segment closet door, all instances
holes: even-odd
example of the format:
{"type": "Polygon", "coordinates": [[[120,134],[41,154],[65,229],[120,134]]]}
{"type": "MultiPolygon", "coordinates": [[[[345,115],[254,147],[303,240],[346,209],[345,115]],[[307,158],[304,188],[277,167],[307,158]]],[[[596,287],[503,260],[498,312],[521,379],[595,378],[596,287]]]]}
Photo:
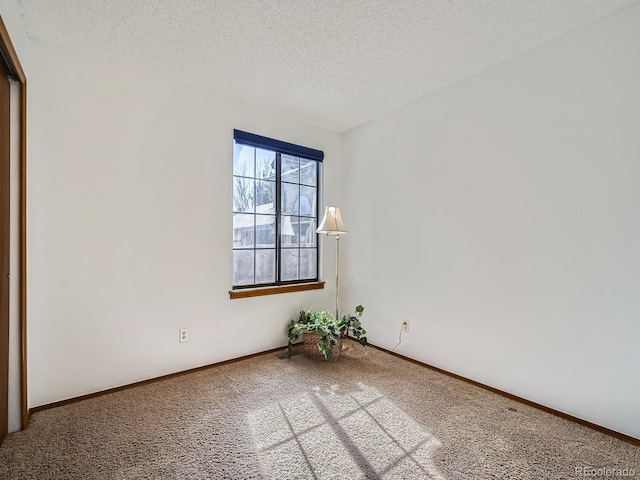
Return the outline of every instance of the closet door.
{"type": "Polygon", "coordinates": [[[10,153],[10,89],[9,80],[4,74],[0,74],[0,445],[8,433],[8,374],[9,352],[9,234],[10,153]]]}

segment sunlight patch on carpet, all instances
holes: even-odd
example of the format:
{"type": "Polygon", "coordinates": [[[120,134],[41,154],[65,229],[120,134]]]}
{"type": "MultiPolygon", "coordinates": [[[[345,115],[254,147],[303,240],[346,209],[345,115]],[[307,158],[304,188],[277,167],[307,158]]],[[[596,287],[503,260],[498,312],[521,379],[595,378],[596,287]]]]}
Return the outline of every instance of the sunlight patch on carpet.
{"type": "Polygon", "coordinates": [[[311,478],[324,479],[347,478],[404,478],[445,480],[432,463],[433,451],[440,446],[440,442],[377,390],[359,382],[355,387],[347,390],[335,385],[328,388],[318,387],[250,412],[247,417],[263,474],[267,478],[311,478]]]}

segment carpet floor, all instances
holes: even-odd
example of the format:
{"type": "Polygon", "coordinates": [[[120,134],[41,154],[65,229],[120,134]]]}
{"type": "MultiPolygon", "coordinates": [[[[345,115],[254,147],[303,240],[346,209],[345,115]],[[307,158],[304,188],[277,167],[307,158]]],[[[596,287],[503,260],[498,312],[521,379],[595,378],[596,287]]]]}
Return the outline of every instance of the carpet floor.
{"type": "Polygon", "coordinates": [[[33,415],[28,430],[9,435],[0,449],[0,478],[8,480],[49,479],[405,479],[566,479],[591,474],[631,471],[640,479],[640,447],[372,348],[351,343],[338,362],[317,362],[296,354],[289,362],[271,353],[42,411],[33,415]]]}

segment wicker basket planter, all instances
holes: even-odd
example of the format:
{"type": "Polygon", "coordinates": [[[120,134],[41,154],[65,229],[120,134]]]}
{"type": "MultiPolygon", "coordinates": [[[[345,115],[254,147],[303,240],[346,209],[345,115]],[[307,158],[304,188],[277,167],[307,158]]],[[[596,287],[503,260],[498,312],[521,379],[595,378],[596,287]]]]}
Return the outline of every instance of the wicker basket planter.
{"type": "Polygon", "coordinates": [[[291,319],[288,330],[288,343],[284,358],[290,359],[293,353],[293,343],[303,337],[305,355],[311,359],[338,361],[342,350],[343,336],[350,336],[357,340],[361,345],[366,346],[367,342],[366,333],[360,322],[360,318],[364,309],[360,304],[355,309],[355,314],[344,314],[340,319],[336,319],[330,312],[326,311],[315,312],[311,310],[305,311],[301,310],[297,321],[291,319]],[[331,340],[338,338],[335,345],[331,348],[331,340]]]}
{"type": "Polygon", "coordinates": [[[306,357],[313,360],[332,361],[336,362],[339,358],[342,350],[342,345],[343,341],[342,336],[337,342],[330,356],[326,359],[318,347],[318,342],[321,336],[313,333],[305,332],[303,336],[304,342],[304,351],[306,357]]]}

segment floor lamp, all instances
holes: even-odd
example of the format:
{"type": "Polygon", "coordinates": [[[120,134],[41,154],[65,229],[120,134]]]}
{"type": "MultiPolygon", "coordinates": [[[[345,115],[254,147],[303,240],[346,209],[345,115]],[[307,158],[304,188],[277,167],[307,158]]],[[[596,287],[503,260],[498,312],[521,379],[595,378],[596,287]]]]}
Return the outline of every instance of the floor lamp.
{"type": "Polygon", "coordinates": [[[339,320],[339,245],[340,235],[343,235],[347,233],[344,228],[339,207],[335,206],[327,206],[325,209],[324,217],[319,227],[316,232],[337,237],[336,238],[336,310],[335,319],[339,320]]]}

